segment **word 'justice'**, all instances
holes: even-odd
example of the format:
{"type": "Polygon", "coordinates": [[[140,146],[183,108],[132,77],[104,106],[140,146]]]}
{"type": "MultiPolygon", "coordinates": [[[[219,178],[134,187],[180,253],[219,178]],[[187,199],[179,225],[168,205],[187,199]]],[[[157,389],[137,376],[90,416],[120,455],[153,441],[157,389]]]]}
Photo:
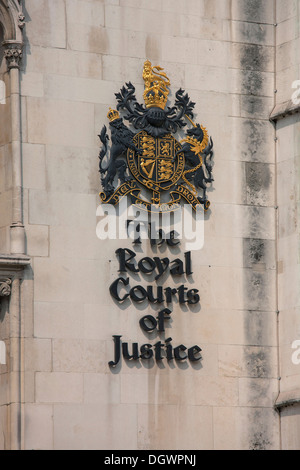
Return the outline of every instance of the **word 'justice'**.
{"type": "MultiPolygon", "coordinates": [[[[201,302],[198,289],[190,289],[183,284],[178,287],[164,287],[160,285],[153,286],[131,285],[129,275],[143,275],[151,277],[151,281],[162,281],[166,277],[171,276],[173,280],[178,276],[186,275],[187,277],[192,275],[192,265],[191,252],[184,253],[184,261],[178,258],[171,260],[167,257],[163,258],[156,256],[137,259],[137,254],[128,248],[120,248],[115,252],[118,258],[120,276],[110,285],[110,293],[117,303],[131,302],[138,303],[146,302],[156,304],[171,304],[176,301],[180,304],[195,305],[201,302]]],[[[122,355],[125,360],[141,360],[170,361],[175,360],[179,362],[189,360],[192,364],[201,360],[201,348],[197,345],[187,348],[184,344],[174,347],[172,343],[172,338],[168,338],[163,341],[159,341],[154,344],[144,344],[140,346],[135,342],[131,346],[126,342],[121,342],[122,335],[113,335],[114,343],[114,360],[109,362],[110,367],[116,367],[120,362],[122,355]]],[[[160,334],[165,332],[165,324],[171,317],[172,311],[166,307],[158,313],[156,317],[148,314],[140,319],[139,324],[142,330],[149,334],[156,331],[160,334]]]]}

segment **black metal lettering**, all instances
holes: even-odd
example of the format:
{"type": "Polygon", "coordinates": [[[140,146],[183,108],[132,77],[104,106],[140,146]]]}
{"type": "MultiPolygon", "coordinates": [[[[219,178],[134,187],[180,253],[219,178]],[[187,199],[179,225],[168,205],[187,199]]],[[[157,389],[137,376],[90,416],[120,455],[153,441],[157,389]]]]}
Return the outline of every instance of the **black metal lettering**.
{"type": "Polygon", "coordinates": [[[164,332],[165,330],[164,323],[165,325],[165,320],[169,320],[170,318],[167,316],[169,315],[173,312],[168,309],[164,309],[158,313],[158,331],[160,332],[164,332]]]}
{"type": "Polygon", "coordinates": [[[136,268],[134,264],[128,262],[130,261],[136,257],[136,253],[135,253],[131,250],[127,248],[123,249],[124,248],[121,248],[116,251],[116,253],[119,257],[119,272],[125,272],[128,270],[135,273],[139,272],[138,268],[136,268]],[[126,260],[126,252],[129,256],[126,260]]]}
{"type": "Polygon", "coordinates": [[[185,298],[185,291],[186,291],[189,289],[183,285],[181,285],[178,289],[179,299],[179,303],[182,304],[187,302],[187,300],[185,298]]]}
{"type": "Polygon", "coordinates": [[[169,266],[170,262],[171,261],[167,258],[161,259],[158,257],[154,257],[154,260],[156,264],[158,270],[158,274],[155,278],[155,280],[157,280],[165,273],[169,266]]]}
{"type": "Polygon", "coordinates": [[[143,330],[147,332],[151,332],[155,330],[157,326],[157,322],[155,318],[154,317],[150,315],[145,315],[147,316],[142,317],[139,322],[140,326],[143,330]],[[149,322],[151,326],[148,325],[149,322]]]}
{"type": "Polygon", "coordinates": [[[171,262],[175,266],[170,269],[170,273],[173,275],[182,275],[185,273],[184,268],[184,266],[183,261],[178,258],[171,262]]]}
{"type": "Polygon", "coordinates": [[[203,350],[198,346],[192,346],[188,351],[188,356],[190,361],[192,362],[196,362],[202,359],[200,352],[203,350]],[[199,357],[196,357],[196,354],[200,354],[199,357]]]}
{"type": "Polygon", "coordinates": [[[156,263],[153,259],[149,257],[146,257],[139,261],[138,266],[141,272],[145,274],[149,274],[153,273],[156,268],[156,263]],[[150,266],[148,267],[147,268],[147,263],[150,266]]]}
{"type": "Polygon", "coordinates": [[[200,291],[197,289],[192,289],[187,292],[188,305],[194,305],[200,302],[200,297],[198,293],[200,291]]]}
{"type": "Polygon", "coordinates": [[[149,360],[153,357],[153,353],[152,346],[151,344],[145,344],[141,346],[141,359],[149,360]]]}
{"type": "Polygon", "coordinates": [[[137,302],[142,302],[147,299],[148,295],[146,290],[145,289],[145,288],[140,285],[133,287],[130,291],[130,297],[132,301],[137,302]],[[141,294],[141,297],[140,297],[135,293],[138,292],[141,294]]]}
{"type": "Polygon", "coordinates": [[[188,349],[183,345],[182,344],[175,348],[174,349],[174,356],[177,361],[181,361],[186,360],[188,356],[186,354],[183,356],[180,355],[180,351],[185,351],[188,349]]]}
{"type": "Polygon", "coordinates": [[[128,298],[130,294],[125,294],[123,298],[120,298],[118,291],[119,284],[123,284],[124,286],[128,286],[129,282],[129,278],[125,279],[121,277],[112,283],[112,284],[109,289],[110,291],[111,296],[117,300],[118,302],[122,302],[128,298]]]}
{"type": "Polygon", "coordinates": [[[122,350],[124,359],[129,360],[138,360],[139,358],[138,343],[133,343],[132,346],[132,353],[130,356],[128,348],[128,343],[122,343],[122,350]]]}
{"type": "Polygon", "coordinates": [[[191,252],[187,252],[184,254],[185,258],[185,262],[186,266],[185,269],[186,275],[191,275],[193,274],[192,269],[191,252]]]}
{"type": "Polygon", "coordinates": [[[119,363],[121,355],[121,341],[122,336],[118,336],[116,335],[114,336],[113,336],[115,344],[114,351],[115,360],[114,361],[110,361],[109,364],[110,367],[114,367],[119,363]]]}

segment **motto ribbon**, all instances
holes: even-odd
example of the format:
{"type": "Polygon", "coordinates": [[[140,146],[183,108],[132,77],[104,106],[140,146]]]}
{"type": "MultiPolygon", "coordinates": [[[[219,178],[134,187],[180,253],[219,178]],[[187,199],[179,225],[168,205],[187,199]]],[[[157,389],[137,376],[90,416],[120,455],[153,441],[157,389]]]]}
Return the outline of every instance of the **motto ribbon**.
{"type": "Polygon", "coordinates": [[[210,201],[205,201],[201,202],[189,189],[182,185],[178,185],[175,190],[170,193],[172,200],[166,203],[156,205],[152,203],[140,198],[141,189],[137,185],[136,181],[132,180],[124,183],[110,196],[108,196],[103,192],[99,194],[101,199],[102,203],[117,205],[124,196],[130,195],[132,204],[138,205],[140,209],[146,210],[149,212],[158,212],[171,211],[179,209],[179,204],[182,198],[191,205],[194,210],[197,211],[200,205],[203,204],[204,210],[207,211],[210,205],[210,201]]]}
{"type": "Polygon", "coordinates": [[[179,185],[178,185],[175,191],[172,191],[171,194],[174,203],[179,203],[182,197],[183,198],[192,206],[192,207],[196,212],[201,203],[202,205],[203,203],[204,210],[206,211],[209,209],[210,203],[209,201],[204,201],[202,204],[196,196],[187,188],[185,186],[179,185]]]}
{"type": "Polygon", "coordinates": [[[101,199],[102,203],[109,204],[117,205],[123,197],[129,195],[127,194],[133,195],[137,198],[142,190],[137,186],[137,184],[134,180],[123,183],[111,196],[106,197],[108,196],[103,192],[99,194],[101,199]]]}

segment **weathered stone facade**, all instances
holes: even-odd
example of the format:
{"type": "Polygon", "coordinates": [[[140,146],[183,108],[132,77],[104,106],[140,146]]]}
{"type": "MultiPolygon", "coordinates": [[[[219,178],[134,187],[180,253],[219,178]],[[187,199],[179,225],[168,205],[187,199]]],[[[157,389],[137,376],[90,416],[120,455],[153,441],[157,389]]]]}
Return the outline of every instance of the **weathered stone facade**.
{"type": "MultiPolygon", "coordinates": [[[[300,365],[292,361],[293,343],[300,339],[298,266],[299,262],[299,107],[292,99],[292,83],[299,79],[300,0],[0,0],[1,80],[6,84],[5,104],[0,104],[0,339],[6,346],[6,364],[0,364],[0,449],[244,449],[300,449],[300,365]],[[209,194],[212,209],[205,214],[205,242],[202,250],[192,252],[193,276],[184,281],[200,290],[201,308],[182,308],[175,303],[168,333],[175,344],[200,345],[202,349],[201,367],[182,363],[147,364],[123,361],[113,372],[108,366],[113,354],[112,335],[122,334],[124,341],[142,343],[155,340],[155,332],[149,338],[139,327],[139,319],[160,309],[146,304],[121,306],[110,297],[109,287],[119,274],[115,252],[119,247],[134,249],[131,240],[99,240],[96,235],[100,182],[98,170],[99,132],[107,120],[107,109],[115,104],[115,93],[130,80],[142,101],[143,88],[142,69],[146,58],[167,70],[174,91],[183,87],[195,103],[196,121],[204,124],[214,141],[214,182],[209,194]]],[[[146,239],[136,257],[156,255],[146,239]]],[[[184,251],[168,247],[165,256],[182,258],[184,251]]]]}

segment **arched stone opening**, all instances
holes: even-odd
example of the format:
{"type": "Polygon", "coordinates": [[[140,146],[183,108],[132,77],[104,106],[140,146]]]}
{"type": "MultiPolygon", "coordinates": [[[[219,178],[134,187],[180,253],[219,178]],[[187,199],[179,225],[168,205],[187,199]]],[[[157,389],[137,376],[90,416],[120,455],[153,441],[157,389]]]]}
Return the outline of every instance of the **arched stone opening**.
{"type": "Polygon", "coordinates": [[[0,0],[0,24],[2,25],[3,31],[4,41],[16,41],[22,43],[22,30],[24,26],[24,20],[25,18],[22,12],[22,0],[0,0]]]}
{"type": "Polygon", "coordinates": [[[0,0],[0,25],[2,32],[1,44],[3,49],[2,55],[6,58],[8,69],[19,67],[22,58],[23,40],[23,35],[22,30],[25,24],[24,21],[25,18],[22,12],[22,0],[0,0]]]}

